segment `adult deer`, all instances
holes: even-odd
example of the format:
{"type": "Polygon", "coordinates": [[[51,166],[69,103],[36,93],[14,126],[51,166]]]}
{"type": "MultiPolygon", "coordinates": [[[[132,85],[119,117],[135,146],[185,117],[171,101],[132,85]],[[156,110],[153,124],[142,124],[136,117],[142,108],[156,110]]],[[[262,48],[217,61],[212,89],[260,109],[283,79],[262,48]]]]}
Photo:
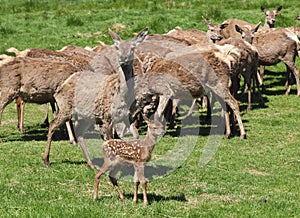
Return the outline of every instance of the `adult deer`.
{"type": "Polygon", "coordinates": [[[94,59],[90,62],[91,69],[87,70],[81,71],[69,77],[57,92],[54,97],[59,109],[58,113],[50,123],[47,140],[47,144],[43,158],[45,166],[50,166],[49,160],[52,136],[56,128],[57,128],[67,121],[71,119],[74,112],[82,118],[78,120],[77,133],[77,139],[79,144],[82,149],[88,164],[92,169],[94,167],[84,142],[83,134],[94,122],[102,126],[105,139],[113,138],[112,129],[113,125],[123,119],[129,119],[130,111],[130,105],[134,102],[132,65],[135,47],[139,45],[146,37],[148,30],[147,27],[131,40],[123,41],[115,32],[109,31],[115,43],[114,46],[109,46],[96,55],[94,59]]]}

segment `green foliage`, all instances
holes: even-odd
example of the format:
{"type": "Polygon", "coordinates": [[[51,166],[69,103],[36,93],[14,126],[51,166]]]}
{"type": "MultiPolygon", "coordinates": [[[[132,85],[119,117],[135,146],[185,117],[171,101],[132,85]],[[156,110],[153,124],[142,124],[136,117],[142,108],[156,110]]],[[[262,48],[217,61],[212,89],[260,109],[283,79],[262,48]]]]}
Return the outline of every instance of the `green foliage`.
{"type": "Polygon", "coordinates": [[[73,15],[72,15],[68,17],[66,23],[67,26],[82,26],[84,25],[83,21],[79,18],[73,15]]]}
{"type": "MultiPolygon", "coordinates": [[[[94,172],[87,168],[80,148],[69,145],[64,128],[58,130],[55,135],[51,153],[51,166],[48,170],[43,166],[41,158],[46,144],[47,129],[40,126],[44,118],[44,105],[26,104],[25,111],[25,122],[26,134],[18,133],[16,111],[14,103],[9,104],[5,109],[1,123],[0,140],[0,181],[1,217],[160,217],[298,217],[300,213],[299,205],[300,193],[299,179],[300,135],[297,129],[300,125],[299,98],[295,96],[295,87],[289,96],[284,95],[285,67],[282,63],[275,66],[267,67],[266,78],[267,92],[264,96],[266,106],[262,107],[256,102],[252,111],[246,112],[246,96],[240,93],[238,97],[248,138],[242,142],[237,137],[227,140],[222,140],[217,153],[209,163],[203,167],[199,166],[200,157],[208,138],[202,127],[193,151],[184,163],[164,177],[151,180],[148,185],[148,190],[150,203],[148,207],[143,206],[141,195],[137,205],[132,204],[133,184],[126,180],[120,180],[119,184],[126,196],[125,202],[121,202],[106,175],[101,178],[98,203],[92,200],[94,172]]],[[[156,0],[150,1],[140,0],[136,1],[106,0],[102,1],[90,0],[81,1],[59,0],[48,1],[44,0],[0,0],[0,52],[10,47],[15,47],[21,50],[32,47],[59,49],[66,45],[91,46],[97,45],[99,40],[112,45],[112,41],[107,32],[108,27],[117,30],[123,39],[132,37],[132,33],[137,32],[147,26],[151,33],[164,33],[179,25],[182,29],[196,28],[206,31],[202,16],[217,24],[231,17],[243,19],[253,23],[264,22],[264,15],[260,10],[261,5],[271,9],[283,5],[282,14],[278,16],[277,26],[300,26],[300,22],[295,22],[295,17],[300,10],[299,0],[283,1],[242,0],[238,1],[203,1],[156,0]]],[[[177,137],[168,136],[160,140],[154,151],[154,160],[167,153],[174,143],[178,141],[177,137]]],[[[92,141],[94,155],[101,151],[101,144],[98,140],[92,141]]]]}

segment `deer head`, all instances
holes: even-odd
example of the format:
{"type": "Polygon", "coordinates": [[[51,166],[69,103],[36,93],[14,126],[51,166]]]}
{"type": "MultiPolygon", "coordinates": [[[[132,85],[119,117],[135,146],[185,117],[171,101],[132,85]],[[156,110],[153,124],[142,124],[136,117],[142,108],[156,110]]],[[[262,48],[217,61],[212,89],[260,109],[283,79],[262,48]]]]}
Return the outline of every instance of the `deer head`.
{"type": "MultiPolygon", "coordinates": [[[[163,124],[158,121],[154,120],[151,120],[142,113],[142,116],[145,121],[147,124],[149,133],[150,135],[155,137],[162,136],[166,133],[165,132],[163,124]]],[[[147,134],[148,136],[148,133],[147,134]]]]}
{"type": "Polygon", "coordinates": [[[109,33],[111,36],[114,42],[115,47],[117,50],[119,55],[119,59],[120,65],[126,65],[132,63],[134,55],[134,51],[135,47],[139,45],[145,38],[148,32],[148,28],[145,28],[131,40],[127,41],[122,40],[116,33],[109,29],[109,33]]]}
{"type": "Polygon", "coordinates": [[[265,27],[270,28],[274,28],[276,20],[276,15],[280,14],[280,12],[282,8],[282,6],[279,6],[277,9],[273,10],[268,10],[263,6],[261,6],[262,13],[263,12],[264,12],[266,16],[265,25],[265,27]]]}
{"type": "Polygon", "coordinates": [[[240,33],[243,39],[249,43],[252,44],[253,39],[254,35],[254,33],[258,30],[260,26],[260,22],[253,28],[249,27],[251,26],[246,26],[243,28],[239,27],[241,26],[235,25],[235,27],[236,31],[240,33]]]}
{"type": "Polygon", "coordinates": [[[207,36],[214,44],[217,41],[219,41],[223,39],[222,35],[221,34],[221,30],[228,26],[228,24],[223,24],[216,26],[218,25],[213,25],[210,23],[205,19],[204,22],[208,28],[207,35],[207,36]]]}

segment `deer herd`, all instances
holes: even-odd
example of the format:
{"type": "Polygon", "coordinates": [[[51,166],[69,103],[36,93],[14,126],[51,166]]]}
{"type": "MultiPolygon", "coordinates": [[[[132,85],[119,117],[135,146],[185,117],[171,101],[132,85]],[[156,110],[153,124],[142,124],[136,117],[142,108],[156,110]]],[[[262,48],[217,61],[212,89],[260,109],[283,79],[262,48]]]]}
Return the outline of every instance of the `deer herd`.
{"type": "MultiPolygon", "coordinates": [[[[53,119],[49,124],[46,147],[43,159],[45,166],[50,167],[50,151],[53,134],[58,127],[66,124],[71,143],[80,145],[89,167],[95,169],[84,141],[84,132],[95,123],[100,127],[100,131],[105,141],[102,146],[104,162],[101,168],[97,170],[94,189],[94,199],[98,200],[98,187],[100,176],[110,170],[109,178],[123,201],[124,197],[118,186],[115,176],[120,166],[125,163],[133,164],[135,170],[134,183],[134,202],[136,202],[139,182],[143,189],[144,203],[148,204],[144,171],[144,165],[150,160],[157,138],[165,133],[165,126],[161,123],[164,112],[169,111],[167,119],[169,123],[175,122],[176,110],[180,102],[189,100],[191,109],[198,99],[220,102],[226,124],[224,138],[236,135],[235,121],[237,121],[240,139],[244,139],[246,135],[236,97],[242,76],[248,93],[248,105],[247,110],[251,110],[251,93],[255,88],[264,90],[264,67],[283,62],[286,66],[286,94],[290,93],[293,76],[296,82],[297,95],[300,96],[299,71],[295,63],[296,56],[300,56],[299,27],[275,28],[276,15],[280,14],[282,6],[274,10],[261,9],[266,16],[265,22],[263,26],[236,19],[229,19],[218,25],[213,25],[205,20],[208,31],[175,29],[163,34],[148,34],[148,28],[143,29],[132,40],[124,41],[114,31],[108,30],[114,42],[112,46],[101,44],[92,49],[73,46],[67,46],[57,51],[34,48],[21,51],[10,47],[7,52],[14,52],[15,56],[0,55],[0,122],[4,108],[16,99],[19,131],[24,132],[24,109],[25,103],[50,104],[54,113],[53,119]],[[148,129],[145,139],[139,139],[138,125],[142,119],[147,123],[148,129]],[[125,128],[129,129],[135,140],[121,140],[125,128]],[[156,114],[151,121],[146,115],[150,109],[156,114]]],[[[295,18],[300,21],[300,14],[295,18]]]]}

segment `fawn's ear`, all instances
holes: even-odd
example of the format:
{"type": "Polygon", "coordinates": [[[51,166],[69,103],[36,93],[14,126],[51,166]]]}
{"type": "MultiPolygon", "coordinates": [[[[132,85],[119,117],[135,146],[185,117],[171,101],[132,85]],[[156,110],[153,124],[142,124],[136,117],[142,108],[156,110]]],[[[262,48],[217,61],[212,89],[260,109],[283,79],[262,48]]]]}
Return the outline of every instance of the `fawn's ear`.
{"type": "Polygon", "coordinates": [[[122,39],[119,37],[121,36],[117,36],[119,35],[114,32],[109,28],[109,33],[111,36],[115,44],[115,45],[119,45],[122,39]]]}
{"type": "Polygon", "coordinates": [[[204,18],[204,22],[207,27],[210,28],[212,27],[211,23],[209,23],[209,21],[205,19],[204,18]]]}
{"type": "Polygon", "coordinates": [[[282,6],[280,6],[273,12],[277,15],[281,13],[282,6]]]}
{"type": "Polygon", "coordinates": [[[263,6],[261,6],[261,11],[266,14],[267,11],[265,7],[263,6]]]}
{"type": "Polygon", "coordinates": [[[229,24],[227,23],[223,23],[219,25],[219,28],[222,29],[226,28],[229,24]]]}
{"type": "Polygon", "coordinates": [[[146,28],[141,31],[139,33],[135,38],[134,40],[135,42],[135,46],[136,46],[142,42],[143,42],[146,37],[148,33],[148,28],[146,28]]]}
{"type": "Polygon", "coordinates": [[[242,27],[241,29],[238,25],[235,25],[235,30],[241,34],[243,33],[242,27]]]}
{"type": "Polygon", "coordinates": [[[259,22],[256,27],[251,30],[253,34],[258,31],[258,30],[260,26],[261,22],[259,22]]]}

